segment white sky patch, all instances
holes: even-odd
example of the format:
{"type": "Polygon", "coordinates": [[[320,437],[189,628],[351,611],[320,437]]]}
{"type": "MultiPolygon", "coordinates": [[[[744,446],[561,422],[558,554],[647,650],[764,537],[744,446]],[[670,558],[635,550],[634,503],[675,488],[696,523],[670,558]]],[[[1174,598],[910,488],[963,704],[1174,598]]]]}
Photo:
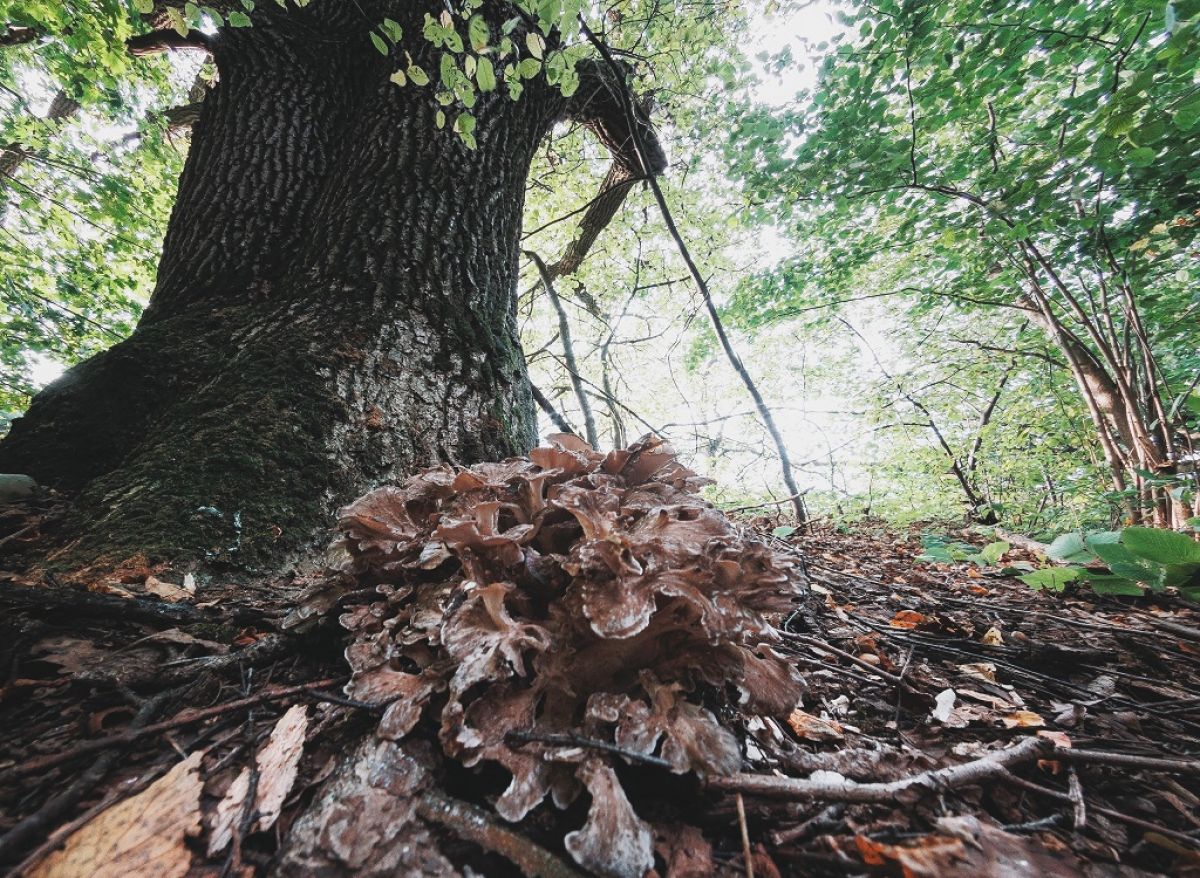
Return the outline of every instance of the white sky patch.
{"type": "Polygon", "coordinates": [[[52,382],[64,374],[66,368],[61,362],[39,352],[27,355],[26,359],[30,366],[30,377],[35,385],[42,387],[52,382]]]}
{"type": "Polygon", "coordinates": [[[761,84],[753,91],[756,99],[771,106],[780,107],[793,103],[801,90],[812,89],[816,82],[816,71],[823,55],[815,50],[816,45],[830,40],[845,29],[834,20],[831,5],[826,2],[815,2],[789,15],[767,15],[758,19],[751,30],[756,52],[765,52],[773,56],[790,47],[794,62],[778,73],[768,72],[760,67],[761,84]]]}

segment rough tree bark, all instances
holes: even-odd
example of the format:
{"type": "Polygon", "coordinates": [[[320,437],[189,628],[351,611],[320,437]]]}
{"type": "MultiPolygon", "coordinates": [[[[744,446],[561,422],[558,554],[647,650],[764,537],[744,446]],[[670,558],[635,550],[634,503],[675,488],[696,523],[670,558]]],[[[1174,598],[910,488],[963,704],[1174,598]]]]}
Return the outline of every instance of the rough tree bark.
{"type": "MultiPolygon", "coordinates": [[[[72,557],[206,557],[251,566],[272,566],[311,545],[334,507],[366,489],[436,461],[471,462],[524,452],[535,442],[533,404],[516,329],[514,305],[524,185],[534,148],[557,118],[587,123],[618,151],[630,138],[611,75],[601,64],[581,71],[581,87],[570,100],[537,76],[517,102],[498,92],[482,94],[476,107],[478,149],[469,150],[452,131],[436,128],[433,89],[389,83],[396,62],[373,49],[367,33],[387,15],[403,25],[405,36],[397,51],[436,71],[437,55],[420,34],[426,7],[394,0],[322,1],[298,10],[257,9],[253,28],[223,29],[203,42],[216,61],[220,81],[201,106],[150,304],[132,337],[73,369],[39,395],[0,446],[0,471],[22,472],[77,495],[68,529],[72,557]]],[[[483,7],[496,32],[512,8],[497,2],[483,7]]]]}

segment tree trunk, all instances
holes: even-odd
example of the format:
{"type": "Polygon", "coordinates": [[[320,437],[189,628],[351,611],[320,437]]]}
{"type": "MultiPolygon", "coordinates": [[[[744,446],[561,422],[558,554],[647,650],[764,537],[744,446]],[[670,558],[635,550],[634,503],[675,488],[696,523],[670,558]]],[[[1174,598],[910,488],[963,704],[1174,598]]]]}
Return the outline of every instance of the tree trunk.
{"type": "Polygon", "coordinates": [[[79,494],[67,530],[74,542],[70,557],[202,557],[249,566],[272,565],[311,545],[333,508],[370,487],[439,460],[467,463],[525,452],[535,440],[533,407],[515,322],[515,284],[525,180],[533,152],[551,123],[572,108],[541,76],[528,82],[519,101],[497,92],[481,95],[476,108],[478,149],[469,150],[449,127],[436,128],[433,87],[398,86],[387,80],[396,63],[371,48],[367,31],[387,14],[405,27],[404,49],[429,72],[437,69],[437,53],[420,37],[423,12],[406,3],[319,3],[286,13],[259,7],[253,28],[223,29],[211,42],[220,82],[202,105],[149,306],[132,337],[75,368],[40,394],[0,446],[0,471],[27,472],[43,483],[79,494]]]}

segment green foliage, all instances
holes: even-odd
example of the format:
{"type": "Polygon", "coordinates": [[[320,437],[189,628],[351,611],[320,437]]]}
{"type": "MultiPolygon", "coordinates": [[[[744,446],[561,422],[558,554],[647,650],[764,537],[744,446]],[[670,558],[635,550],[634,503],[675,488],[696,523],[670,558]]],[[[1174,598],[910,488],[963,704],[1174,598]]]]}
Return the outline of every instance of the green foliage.
{"type": "Polygon", "coordinates": [[[163,58],[133,59],[124,47],[136,21],[128,5],[110,0],[54,2],[0,0],[0,22],[31,28],[38,36],[34,42],[0,49],[0,145],[20,151],[20,161],[11,179],[0,179],[0,413],[20,413],[39,384],[39,371],[52,364],[69,365],[107,347],[130,332],[152,288],[156,261],[183,156],[178,139],[167,136],[162,110],[185,103],[197,66],[175,69],[163,58]]]}
{"type": "Polygon", "coordinates": [[[1051,587],[1059,591],[1067,582],[1086,581],[1098,594],[1139,596],[1147,589],[1155,591],[1175,587],[1185,599],[1200,600],[1200,544],[1187,535],[1166,530],[1142,527],[1128,527],[1118,532],[1070,533],[1059,536],[1046,552],[1051,559],[1072,564],[1066,567],[1047,567],[1019,578],[1034,588],[1051,587]],[[1081,565],[1103,562],[1109,573],[1081,565]]]}
{"type": "Polygon", "coordinates": [[[1047,589],[1060,592],[1064,590],[1067,584],[1078,580],[1083,574],[1082,568],[1070,568],[1048,567],[1018,577],[1024,582],[1036,590],[1047,589]]]}
{"type": "Polygon", "coordinates": [[[978,552],[971,544],[952,540],[936,534],[924,533],[921,538],[923,552],[917,559],[926,562],[970,562],[982,567],[995,566],[1011,547],[1008,542],[996,541],[987,544],[978,552]]]}
{"type": "MultiPolygon", "coordinates": [[[[785,324],[813,338],[842,315],[859,324],[886,320],[902,356],[892,357],[891,379],[859,380],[868,394],[868,412],[888,434],[876,471],[917,515],[953,515],[962,494],[946,473],[947,456],[897,386],[916,392],[956,451],[982,436],[977,484],[1006,521],[1036,533],[1106,524],[1141,495],[1105,493],[1107,475],[1084,402],[1075,392],[1062,354],[1027,312],[1029,252],[1036,251],[1064,284],[1060,290],[1038,265],[1050,306],[1100,358],[1073,308],[1088,316],[1108,310],[1118,334],[1130,332],[1121,309],[1107,305],[1118,287],[1135,296],[1174,411],[1190,412],[1191,381],[1200,367],[1200,322],[1184,317],[1199,305],[1200,269],[1192,254],[1200,222],[1194,212],[1200,171],[1200,124],[1193,72],[1200,66],[1199,3],[1177,3],[1169,26],[1159,6],[1136,0],[977,5],[957,0],[840,4],[834,8],[845,30],[829,43],[805,46],[816,56],[817,82],[785,110],[747,106],[731,129],[725,152],[751,206],[747,222],[782,224],[796,243],[794,256],[742,280],[724,313],[750,333],[785,324]],[[991,423],[979,429],[978,414],[1004,367],[1013,373],[991,423]]],[[[768,62],[782,68],[799,64],[790,48],[768,62]]]]}
{"type": "MultiPolygon", "coordinates": [[[[483,0],[465,0],[457,10],[443,8],[436,17],[426,12],[421,33],[424,40],[441,51],[438,64],[439,102],[458,111],[453,129],[470,149],[477,148],[473,120],[468,111],[475,106],[480,94],[497,90],[499,68],[510,98],[517,101],[523,92],[523,82],[541,74],[567,98],[579,88],[576,63],[591,52],[589,46],[579,38],[579,16],[584,10],[582,0],[521,0],[513,5],[518,14],[506,20],[496,34],[482,13],[483,0]],[[512,36],[525,19],[537,27],[526,32],[523,39],[516,42],[512,36]]],[[[403,37],[402,28],[390,19],[386,19],[369,37],[377,50],[388,56],[403,37]]],[[[405,60],[391,78],[398,85],[427,85],[431,78],[405,51],[405,60]]]]}

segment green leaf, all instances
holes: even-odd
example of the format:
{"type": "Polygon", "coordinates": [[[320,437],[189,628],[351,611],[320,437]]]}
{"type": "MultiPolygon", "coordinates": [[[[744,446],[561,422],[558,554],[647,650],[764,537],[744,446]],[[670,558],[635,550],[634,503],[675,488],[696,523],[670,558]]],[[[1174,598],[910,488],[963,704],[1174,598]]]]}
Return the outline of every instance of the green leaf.
{"type": "Polygon", "coordinates": [[[1135,582],[1119,576],[1089,575],[1087,581],[1090,588],[1099,595],[1110,595],[1141,596],[1145,590],[1135,582]]]}
{"type": "Polygon", "coordinates": [[[373,31],[370,34],[371,41],[375,48],[382,54],[386,56],[389,54],[389,47],[383,38],[378,34],[373,31]]]}
{"type": "Polygon", "coordinates": [[[525,39],[526,45],[532,57],[536,59],[541,60],[544,54],[545,42],[541,35],[532,32],[527,34],[525,39]]]}
{"type": "Polygon", "coordinates": [[[476,80],[481,91],[488,92],[493,91],[496,87],[497,83],[494,70],[492,63],[488,58],[481,56],[478,60],[476,71],[476,80]]]}
{"type": "Polygon", "coordinates": [[[485,19],[479,15],[473,15],[468,24],[468,36],[472,49],[477,52],[481,51],[488,46],[490,38],[490,33],[488,25],[485,19]]]}
{"type": "Polygon", "coordinates": [[[407,82],[407,77],[405,72],[401,70],[395,70],[388,79],[399,86],[405,86],[407,82]]]}
{"type": "Polygon", "coordinates": [[[1149,147],[1140,147],[1131,151],[1128,156],[1129,163],[1136,167],[1147,167],[1153,164],[1157,154],[1155,150],[1149,147]]]}
{"type": "Polygon", "coordinates": [[[393,43],[397,43],[403,38],[403,28],[398,23],[391,19],[385,17],[382,22],[381,28],[385,35],[392,40],[393,43]]]}
{"type": "Polygon", "coordinates": [[[1124,545],[1113,543],[1092,543],[1091,546],[1100,559],[1108,566],[1114,576],[1122,577],[1137,582],[1143,582],[1152,587],[1160,587],[1163,579],[1163,571],[1160,567],[1137,557],[1124,545]]]}
{"type": "Polygon", "coordinates": [[[1196,563],[1200,563],[1200,544],[1189,536],[1168,530],[1142,527],[1127,527],[1122,532],[1122,542],[1134,555],[1163,565],[1196,563]]]}
{"type": "Polygon", "coordinates": [[[407,75],[410,81],[416,85],[421,86],[429,85],[430,80],[428,75],[423,68],[415,64],[411,64],[407,69],[407,75]]]}
{"type": "Polygon", "coordinates": [[[472,133],[476,127],[476,119],[472,114],[463,112],[459,114],[455,120],[454,126],[454,130],[459,133],[472,133]]]}
{"type": "Polygon", "coordinates": [[[244,27],[252,27],[252,20],[245,13],[235,10],[231,10],[227,15],[227,19],[230,26],[235,28],[244,27]]]}
{"type": "Polygon", "coordinates": [[[155,4],[154,0],[134,0],[134,7],[137,12],[143,14],[148,14],[153,12],[155,4]]]}
{"type": "Polygon", "coordinates": [[[189,31],[189,27],[183,15],[179,9],[174,7],[168,7],[166,11],[169,23],[174,30],[181,36],[186,37],[189,31]]]}
{"type": "Polygon", "coordinates": [[[446,119],[445,112],[441,109],[437,109],[435,116],[435,124],[438,129],[442,129],[445,127],[446,119]]]}
{"type": "Polygon", "coordinates": [[[1175,125],[1182,131],[1190,131],[1200,119],[1200,93],[1178,105],[1172,116],[1175,125]]]}
{"type": "Polygon", "coordinates": [[[989,565],[995,565],[1000,559],[1011,547],[1009,542],[999,541],[987,544],[980,552],[979,555],[984,562],[989,565]]]}
{"type": "Polygon", "coordinates": [[[531,79],[538,75],[542,67],[541,61],[531,58],[526,58],[519,63],[518,68],[521,77],[525,79],[531,79]]]}
{"type": "Polygon", "coordinates": [[[782,527],[777,527],[772,530],[772,535],[777,538],[783,539],[795,533],[797,529],[795,527],[787,526],[780,526],[782,527]]]}
{"type": "Polygon", "coordinates": [[[1193,563],[1166,564],[1163,574],[1163,586],[1168,587],[1175,587],[1179,588],[1190,587],[1197,584],[1197,575],[1200,571],[1200,563],[1193,563]]]}
{"type": "Polygon", "coordinates": [[[1096,555],[1086,544],[1083,536],[1075,531],[1058,536],[1047,548],[1047,556],[1056,561],[1075,563],[1080,563],[1092,560],[1096,555]]]}
{"type": "Polygon", "coordinates": [[[1020,576],[1020,580],[1036,590],[1050,589],[1054,591],[1062,591],[1068,583],[1080,579],[1083,572],[1082,568],[1074,567],[1048,567],[1020,576]]]}

